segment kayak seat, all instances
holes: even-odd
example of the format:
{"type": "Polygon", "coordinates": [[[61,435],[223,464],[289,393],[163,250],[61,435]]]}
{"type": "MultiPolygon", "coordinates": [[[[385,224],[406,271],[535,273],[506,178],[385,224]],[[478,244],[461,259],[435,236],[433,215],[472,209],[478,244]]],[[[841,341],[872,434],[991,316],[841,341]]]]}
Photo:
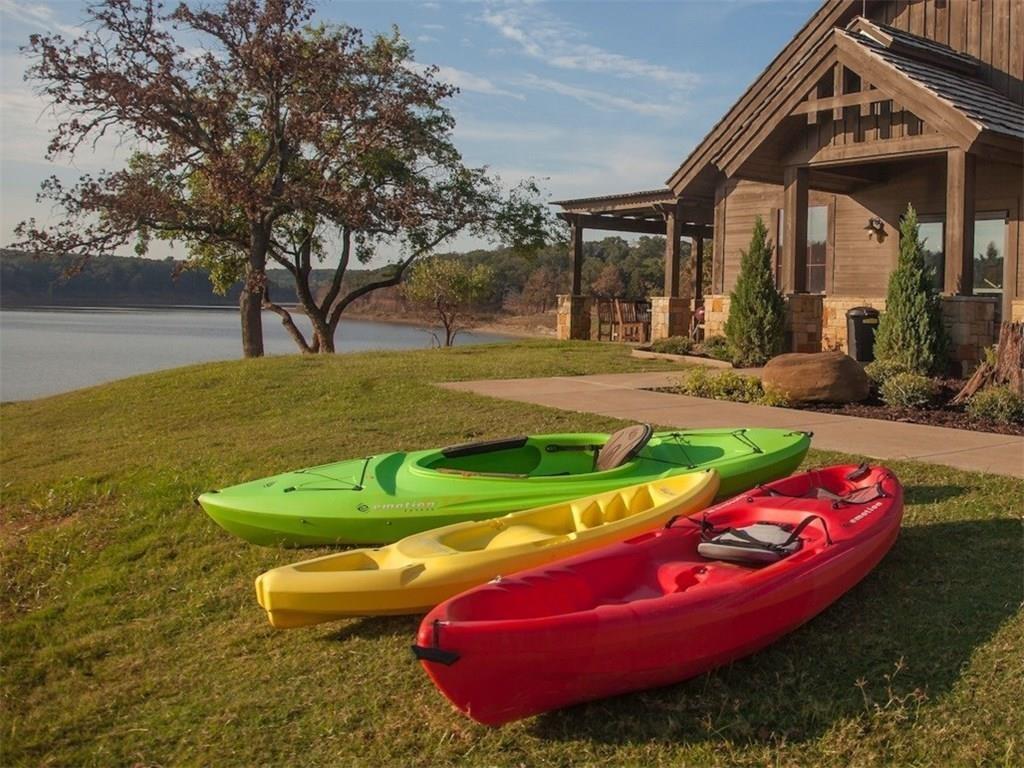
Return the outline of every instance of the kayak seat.
{"type": "Polygon", "coordinates": [[[647,445],[653,434],[652,426],[645,424],[638,424],[621,429],[612,434],[604,445],[598,451],[595,463],[595,471],[605,471],[617,468],[631,460],[647,445]]]}
{"type": "Polygon", "coordinates": [[[782,523],[764,522],[716,531],[706,524],[702,526],[701,541],[698,545],[698,554],[705,558],[745,564],[768,564],[777,562],[800,550],[803,544],[800,535],[806,527],[815,521],[819,521],[824,529],[827,543],[832,543],[825,520],[817,515],[809,515],[795,527],[782,523]]]}

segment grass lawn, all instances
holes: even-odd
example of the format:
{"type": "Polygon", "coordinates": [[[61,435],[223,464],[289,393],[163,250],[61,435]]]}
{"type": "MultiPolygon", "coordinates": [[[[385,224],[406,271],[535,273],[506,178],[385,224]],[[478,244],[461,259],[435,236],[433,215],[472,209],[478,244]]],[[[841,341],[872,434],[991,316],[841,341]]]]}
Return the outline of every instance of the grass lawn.
{"type": "MultiPolygon", "coordinates": [[[[255,601],[251,580],[262,570],[312,554],[253,547],[226,534],[191,503],[198,491],[300,466],[385,450],[419,448],[511,433],[612,429],[613,420],[444,391],[430,381],[660,369],[664,363],[632,361],[623,347],[578,343],[533,342],[438,351],[344,355],[329,359],[276,358],[203,365],[147,375],[44,400],[2,406],[2,720],[0,765],[152,765],[527,764],[899,764],[1021,765],[1024,760],[1023,482],[922,464],[894,463],[908,490],[905,528],[894,549],[873,574],[829,610],[763,653],[680,685],[580,706],[493,730],[475,724],[452,711],[409,654],[417,618],[364,619],[287,632],[273,631],[255,601]]],[[[847,457],[814,452],[808,462],[819,464],[847,457]]]]}

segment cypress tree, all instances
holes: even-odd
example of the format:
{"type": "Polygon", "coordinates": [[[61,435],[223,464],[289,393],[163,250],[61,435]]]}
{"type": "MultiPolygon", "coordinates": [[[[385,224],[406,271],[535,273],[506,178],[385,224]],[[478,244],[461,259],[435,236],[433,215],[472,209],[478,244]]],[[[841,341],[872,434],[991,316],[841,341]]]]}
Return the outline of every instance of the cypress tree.
{"type": "Polygon", "coordinates": [[[734,366],[760,366],[781,350],[783,340],[785,311],[784,299],[776,288],[772,270],[772,249],[765,224],[759,215],[756,221],[749,250],[742,253],[740,273],[730,297],[729,315],[725,328],[734,366]]]}
{"type": "Polygon", "coordinates": [[[876,359],[915,373],[925,374],[940,371],[945,364],[947,344],[946,335],[942,320],[940,299],[925,262],[923,245],[920,240],[916,210],[909,204],[900,226],[900,244],[898,264],[889,279],[885,312],[881,316],[876,337],[874,350],[876,359]]]}

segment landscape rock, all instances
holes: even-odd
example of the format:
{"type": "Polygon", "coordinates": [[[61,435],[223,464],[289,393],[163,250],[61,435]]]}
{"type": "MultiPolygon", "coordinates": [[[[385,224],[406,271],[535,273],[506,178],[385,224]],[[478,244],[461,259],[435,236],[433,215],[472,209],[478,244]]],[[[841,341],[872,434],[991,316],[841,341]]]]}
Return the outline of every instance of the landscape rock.
{"type": "Polygon", "coordinates": [[[822,352],[818,353],[792,353],[780,355],[769,360],[762,372],[762,382],[767,389],[773,388],[786,393],[793,402],[816,402],[839,403],[857,402],[868,398],[870,387],[869,380],[860,364],[842,352],[822,352]]]}

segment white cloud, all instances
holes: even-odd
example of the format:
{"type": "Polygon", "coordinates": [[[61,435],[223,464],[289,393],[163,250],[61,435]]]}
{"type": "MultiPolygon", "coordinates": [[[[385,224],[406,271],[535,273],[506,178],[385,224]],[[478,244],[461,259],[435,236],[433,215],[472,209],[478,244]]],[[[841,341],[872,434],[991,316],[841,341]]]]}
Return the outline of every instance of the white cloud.
{"type": "Polygon", "coordinates": [[[593,108],[604,111],[628,112],[633,114],[660,117],[677,117],[683,114],[686,106],[678,97],[667,102],[663,99],[654,98],[645,100],[622,96],[573,85],[552,79],[530,75],[517,81],[522,86],[551,92],[572,98],[593,108]]]}
{"type": "Polygon", "coordinates": [[[425,43],[436,42],[437,38],[427,34],[422,34],[416,37],[417,42],[425,43]]]}
{"type": "MultiPolygon", "coordinates": [[[[438,76],[441,80],[457,87],[463,92],[472,92],[495,96],[502,96],[522,100],[523,96],[500,87],[491,80],[454,67],[443,65],[438,65],[438,76]]],[[[423,72],[428,66],[417,62],[411,62],[410,67],[415,71],[423,72]]]]}
{"type": "Polygon", "coordinates": [[[7,16],[19,22],[50,32],[57,32],[68,37],[77,37],[84,31],[79,27],[58,22],[53,9],[45,5],[20,2],[16,0],[0,0],[0,15],[7,16]]]}
{"type": "Polygon", "coordinates": [[[586,42],[582,34],[537,4],[528,3],[505,6],[487,11],[480,17],[483,22],[495,29],[505,38],[517,44],[524,54],[556,68],[602,74],[609,74],[619,78],[640,79],[666,85],[679,90],[690,90],[699,83],[699,77],[695,73],[677,70],[607,50],[586,42]]]}
{"type": "Polygon", "coordinates": [[[433,31],[441,31],[445,29],[445,25],[434,23],[426,23],[421,25],[425,29],[433,31]]]}
{"type": "Polygon", "coordinates": [[[471,119],[463,120],[459,119],[454,132],[457,140],[512,143],[533,143],[554,141],[564,136],[564,131],[557,127],[549,125],[506,122],[500,123],[475,121],[471,119]]]}

